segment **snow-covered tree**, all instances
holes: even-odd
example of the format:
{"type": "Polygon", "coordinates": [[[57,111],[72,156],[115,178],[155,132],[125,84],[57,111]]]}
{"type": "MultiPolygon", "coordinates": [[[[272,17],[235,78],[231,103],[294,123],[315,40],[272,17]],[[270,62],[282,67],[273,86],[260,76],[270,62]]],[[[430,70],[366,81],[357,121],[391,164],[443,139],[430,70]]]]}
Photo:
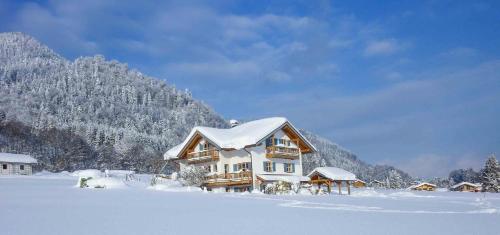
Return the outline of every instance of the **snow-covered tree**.
{"type": "Polygon", "coordinates": [[[193,166],[194,165],[186,167],[181,171],[179,173],[178,178],[181,183],[187,186],[201,186],[205,179],[208,172],[206,168],[203,167],[193,166]]]}
{"type": "Polygon", "coordinates": [[[481,172],[481,176],[482,190],[484,192],[496,192],[496,193],[500,192],[500,166],[495,156],[491,155],[487,160],[484,167],[481,172]]]}
{"type": "Polygon", "coordinates": [[[389,173],[388,180],[389,184],[388,185],[389,188],[396,189],[404,188],[405,184],[401,176],[398,171],[394,170],[391,170],[389,173]]]}

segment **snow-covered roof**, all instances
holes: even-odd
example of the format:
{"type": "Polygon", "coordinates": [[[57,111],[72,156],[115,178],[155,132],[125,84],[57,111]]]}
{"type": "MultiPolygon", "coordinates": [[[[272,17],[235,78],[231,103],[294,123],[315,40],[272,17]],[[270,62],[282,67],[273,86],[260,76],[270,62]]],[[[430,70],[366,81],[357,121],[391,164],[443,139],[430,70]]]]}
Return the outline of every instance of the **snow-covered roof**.
{"type": "Polygon", "coordinates": [[[408,188],[412,189],[417,188],[424,185],[428,185],[432,187],[438,187],[434,184],[429,183],[425,182],[421,182],[423,183],[420,183],[416,185],[411,186],[408,188]]]}
{"type": "Polygon", "coordinates": [[[326,178],[330,179],[331,180],[345,180],[352,181],[356,180],[356,176],[352,173],[343,169],[334,167],[316,167],[312,172],[308,174],[308,178],[314,175],[315,174],[319,174],[326,178]]]}
{"type": "Polygon", "coordinates": [[[4,153],[0,153],[0,162],[20,163],[37,163],[37,160],[34,158],[28,155],[20,154],[4,153]]]}
{"type": "Polygon", "coordinates": [[[175,146],[166,152],[165,152],[164,156],[164,160],[167,160],[176,159],[183,146],[183,144],[180,144],[175,146]]]}
{"type": "Polygon", "coordinates": [[[356,179],[355,181],[364,183],[365,185],[366,183],[366,182],[360,179],[356,179]]]}
{"type": "Polygon", "coordinates": [[[478,184],[476,184],[468,182],[463,182],[456,184],[450,187],[454,189],[459,187],[463,185],[468,185],[474,187],[480,187],[480,185],[478,184]]]}
{"type": "Polygon", "coordinates": [[[269,181],[283,181],[291,183],[296,183],[308,181],[310,180],[310,178],[306,176],[290,175],[285,175],[267,174],[260,174],[256,176],[262,179],[262,180],[269,181]]]}
{"type": "Polygon", "coordinates": [[[202,127],[200,126],[194,127],[188,136],[181,144],[174,147],[167,151],[164,155],[165,160],[177,158],[180,152],[185,148],[196,133],[199,133],[221,149],[242,149],[248,146],[256,145],[270,134],[288,124],[313,151],[316,151],[315,147],[304,137],[300,133],[286,118],[280,117],[272,117],[249,122],[227,129],[222,129],[207,127],[202,127]]]}

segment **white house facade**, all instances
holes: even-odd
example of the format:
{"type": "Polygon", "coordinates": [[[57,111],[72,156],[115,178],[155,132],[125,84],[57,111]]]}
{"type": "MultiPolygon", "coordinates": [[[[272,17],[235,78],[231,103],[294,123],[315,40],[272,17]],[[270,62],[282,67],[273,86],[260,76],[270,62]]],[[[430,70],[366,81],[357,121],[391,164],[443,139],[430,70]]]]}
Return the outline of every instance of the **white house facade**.
{"type": "Polygon", "coordinates": [[[32,165],[37,163],[37,160],[32,157],[28,155],[20,154],[4,153],[0,153],[0,175],[32,175],[32,165]]]}
{"type": "Polygon", "coordinates": [[[210,189],[220,188],[229,191],[247,191],[253,188],[260,189],[268,183],[277,181],[298,182],[310,181],[308,177],[303,176],[302,161],[303,154],[315,152],[315,148],[286,118],[274,117],[254,121],[235,126],[229,129],[220,129],[204,127],[195,127],[183,143],[169,150],[164,156],[166,160],[174,160],[179,163],[181,170],[186,167],[192,165],[206,168],[208,172],[204,186],[210,189]]]}

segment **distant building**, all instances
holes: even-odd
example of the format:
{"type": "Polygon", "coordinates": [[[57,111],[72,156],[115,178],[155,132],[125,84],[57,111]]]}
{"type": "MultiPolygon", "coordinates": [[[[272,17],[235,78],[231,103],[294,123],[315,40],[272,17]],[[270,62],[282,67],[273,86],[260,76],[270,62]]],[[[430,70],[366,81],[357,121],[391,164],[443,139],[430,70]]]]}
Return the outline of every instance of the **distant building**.
{"type": "Polygon", "coordinates": [[[437,187],[436,185],[425,182],[419,184],[411,186],[409,189],[413,190],[422,191],[435,191],[437,187]]]}
{"type": "Polygon", "coordinates": [[[367,185],[365,181],[358,179],[357,179],[353,182],[353,186],[356,188],[359,188],[366,187],[366,185],[367,185]]]}
{"type": "Polygon", "coordinates": [[[461,183],[451,186],[450,189],[452,191],[469,192],[479,192],[481,189],[481,185],[468,182],[461,182],[461,183]]]}
{"type": "Polygon", "coordinates": [[[0,175],[32,175],[32,165],[36,164],[37,160],[32,157],[28,155],[20,154],[4,153],[0,153],[0,175]]]}
{"type": "Polygon", "coordinates": [[[370,187],[377,188],[383,188],[385,187],[385,183],[381,181],[375,180],[374,180],[370,182],[369,185],[370,187]]]}
{"type": "Polygon", "coordinates": [[[331,192],[335,183],[337,185],[339,194],[341,194],[341,190],[342,184],[346,185],[348,193],[350,195],[350,185],[356,180],[356,176],[352,173],[347,171],[340,168],[332,167],[317,167],[313,171],[307,175],[312,180],[310,181],[312,184],[316,184],[320,187],[324,185],[327,187],[328,192],[331,192]]]}

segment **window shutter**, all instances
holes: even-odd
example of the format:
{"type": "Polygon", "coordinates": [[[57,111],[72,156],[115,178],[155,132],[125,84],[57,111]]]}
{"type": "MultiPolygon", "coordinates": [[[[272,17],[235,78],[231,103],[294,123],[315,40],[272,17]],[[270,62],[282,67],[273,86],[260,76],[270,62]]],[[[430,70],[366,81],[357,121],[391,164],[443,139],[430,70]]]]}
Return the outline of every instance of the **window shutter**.
{"type": "Polygon", "coordinates": [[[287,172],[287,165],[289,164],[285,163],[283,165],[284,168],[283,169],[284,172],[287,172]]]}
{"type": "Polygon", "coordinates": [[[292,165],[292,173],[295,173],[295,164],[294,163],[290,164],[292,165]]]}
{"type": "Polygon", "coordinates": [[[237,164],[233,164],[233,172],[237,172],[237,164]]]}
{"type": "Polygon", "coordinates": [[[276,164],[274,161],[272,164],[272,171],[275,172],[276,170],[276,164]]]}

